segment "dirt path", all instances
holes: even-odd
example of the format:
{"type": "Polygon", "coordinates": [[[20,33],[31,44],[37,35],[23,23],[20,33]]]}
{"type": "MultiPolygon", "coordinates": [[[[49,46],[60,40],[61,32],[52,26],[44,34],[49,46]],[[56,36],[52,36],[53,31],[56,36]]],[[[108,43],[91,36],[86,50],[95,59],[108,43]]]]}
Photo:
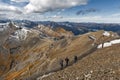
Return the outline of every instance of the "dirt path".
{"type": "MultiPolygon", "coordinates": [[[[82,55],[78,56],[78,60],[81,60],[91,54],[97,50],[97,46],[99,45],[95,45],[95,46],[86,51],[87,52],[82,53],[82,55]]],[[[56,70],[49,72],[48,72],[45,74],[41,76],[40,76],[38,80],[42,78],[43,77],[44,77],[53,73],[61,70],[62,69],[56,69],[56,70]]],[[[73,65],[74,64],[76,63],[72,62],[74,61],[70,62],[68,66],[63,68],[64,69],[68,67],[73,65]]],[[[35,78],[34,77],[34,79],[35,79],[35,78]]]]}

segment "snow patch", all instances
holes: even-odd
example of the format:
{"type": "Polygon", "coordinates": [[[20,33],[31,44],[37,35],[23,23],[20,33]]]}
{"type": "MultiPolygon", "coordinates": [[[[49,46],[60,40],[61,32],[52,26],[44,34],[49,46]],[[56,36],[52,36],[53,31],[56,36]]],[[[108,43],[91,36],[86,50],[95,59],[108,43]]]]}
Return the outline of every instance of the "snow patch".
{"type": "Polygon", "coordinates": [[[108,42],[105,42],[107,43],[101,44],[97,47],[99,48],[103,48],[102,47],[103,44],[103,47],[107,47],[112,46],[112,44],[108,42]]]}
{"type": "Polygon", "coordinates": [[[14,33],[15,34],[10,36],[19,40],[25,40],[27,38],[28,32],[29,32],[31,31],[26,28],[21,28],[23,29],[18,30],[14,33]]]}
{"type": "Polygon", "coordinates": [[[114,44],[119,44],[120,43],[120,39],[116,39],[118,40],[112,40],[111,43],[114,44]]]}
{"type": "Polygon", "coordinates": [[[102,34],[105,36],[109,37],[110,35],[110,33],[106,31],[102,34]]]}
{"type": "Polygon", "coordinates": [[[15,25],[13,25],[17,28],[21,28],[19,26],[15,25]]]}
{"type": "Polygon", "coordinates": [[[43,77],[37,78],[37,80],[41,80],[46,77],[51,75],[55,73],[50,73],[48,74],[41,76],[43,77]]]}
{"type": "MultiPolygon", "coordinates": [[[[116,44],[120,44],[120,39],[115,39],[117,40],[113,40],[109,42],[107,42],[103,44],[103,48],[112,46],[112,45],[116,44]]],[[[97,46],[99,47],[97,48],[102,48],[102,44],[101,44],[97,46]]]]}

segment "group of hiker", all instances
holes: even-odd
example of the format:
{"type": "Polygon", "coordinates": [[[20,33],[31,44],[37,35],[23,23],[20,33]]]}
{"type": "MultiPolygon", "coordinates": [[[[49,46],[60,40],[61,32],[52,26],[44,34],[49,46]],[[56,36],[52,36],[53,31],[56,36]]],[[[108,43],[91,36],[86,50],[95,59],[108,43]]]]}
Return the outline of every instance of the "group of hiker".
{"type": "MultiPolygon", "coordinates": [[[[62,58],[60,61],[61,71],[64,67],[64,60],[65,62],[65,66],[66,68],[69,64],[69,60],[70,61],[68,57],[67,57],[63,60],[62,58]]],[[[78,57],[76,56],[74,56],[74,63],[76,63],[78,59],[78,57]]]]}

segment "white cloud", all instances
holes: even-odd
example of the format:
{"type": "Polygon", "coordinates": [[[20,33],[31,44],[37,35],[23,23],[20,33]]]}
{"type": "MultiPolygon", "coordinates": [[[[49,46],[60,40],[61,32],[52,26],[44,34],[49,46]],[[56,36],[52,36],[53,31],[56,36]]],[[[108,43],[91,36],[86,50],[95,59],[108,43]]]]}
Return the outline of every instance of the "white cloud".
{"type": "Polygon", "coordinates": [[[24,2],[28,2],[28,0],[10,0],[13,2],[19,3],[24,2]]]}
{"type": "Polygon", "coordinates": [[[30,0],[30,3],[24,7],[26,12],[26,13],[35,12],[41,12],[42,13],[43,12],[50,11],[58,9],[70,8],[71,7],[81,5],[86,5],[87,4],[87,0],[30,0]]]}
{"type": "Polygon", "coordinates": [[[81,5],[86,5],[88,1],[89,0],[7,0],[10,2],[6,3],[3,1],[5,0],[0,0],[0,18],[5,18],[3,17],[10,19],[21,19],[34,20],[49,21],[49,20],[52,21],[63,21],[80,22],[91,22],[108,23],[120,23],[120,14],[119,12],[114,14],[112,14],[108,16],[100,15],[102,16],[95,16],[97,15],[96,13],[93,17],[93,15],[81,16],[68,16],[67,13],[63,13],[66,12],[67,8],[68,8],[81,5]],[[29,13],[27,14],[18,14],[20,13],[29,13]],[[22,6],[18,5],[20,4],[25,4],[22,6]],[[43,13],[46,12],[45,14],[40,14],[43,13]],[[54,12],[49,12],[52,11],[54,12]],[[37,12],[39,13],[36,13],[37,12]]]}
{"type": "Polygon", "coordinates": [[[31,20],[36,21],[45,19],[44,18],[44,16],[39,14],[39,15],[34,13],[28,14],[30,15],[20,14],[16,14],[13,12],[6,12],[8,13],[4,12],[6,13],[0,12],[0,14],[2,14],[0,17],[1,19],[1,16],[4,20],[5,17],[5,19],[9,19],[22,20],[31,20]],[[2,17],[3,13],[4,15],[4,17],[2,17]]]}
{"type": "Polygon", "coordinates": [[[21,13],[21,9],[15,6],[9,5],[10,4],[0,3],[0,11],[10,11],[18,13],[21,13]]]}
{"type": "Polygon", "coordinates": [[[54,19],[59,19],[63,18],[63,17],[59,15],[55,15],[47,18],[51,18],[54,19]]]}

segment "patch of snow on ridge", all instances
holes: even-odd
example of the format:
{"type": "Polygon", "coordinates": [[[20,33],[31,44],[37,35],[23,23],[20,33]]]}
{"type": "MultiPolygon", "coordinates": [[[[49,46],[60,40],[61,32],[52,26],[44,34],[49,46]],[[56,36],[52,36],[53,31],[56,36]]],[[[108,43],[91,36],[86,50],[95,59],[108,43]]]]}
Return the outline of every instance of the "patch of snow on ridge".
{"type": "Polygon", "coordinates": [[[41,80],[46,77],[51,75],[55,73],[54,72],[52,73],[51,73],[44,75],[39,78],[37,78],[37,80],[41,80]]]}
{"type": "Polygon", "coordinates": [[[106,31],[102,34],[105,36],[109,37],[110,35],[110,33],[106,31]]]}
{"type": "MultiPolygon", "coordinates": [[[[112,44],[108,42],[107,42],[105,43],[104,43],[103,47],[107,47],[112,46],[112,44]]],[[[98,47],[98,48],[102,48],[102,44],[101,43],[98,47]]]]}
{"type": "Polygon", "coordinates": [[[19,26],[15,25],[13,25],[17,28],[21,28],[19,26]]]}
{"type": "Polygon", "coordinates": [[[120,43],[120,39],[116,39],[118,40],[112,40],[111,43],[114,44],[119,44],[120,43]]]}
{"type": "MultiPolygon", "coordinates": [[[[117,40],[113,40],[109,42],[104,43],[103,48],[105,47],[109,47],[115,44],[120,44],[120,39],[115,39],[117,40]]],[[[101,44],[97,46],[99,47],[97,48],[102,48],[102,44],[101,44]]]]}
{"type": "Polygon", "coordinates": [[[26,28],[21,28],[23,29],[18,30],[13,34],[15,35],[10,36],[19,40],[25,40],[27,38],[28,32],[29,32],[31,31],[26,28]]]}

